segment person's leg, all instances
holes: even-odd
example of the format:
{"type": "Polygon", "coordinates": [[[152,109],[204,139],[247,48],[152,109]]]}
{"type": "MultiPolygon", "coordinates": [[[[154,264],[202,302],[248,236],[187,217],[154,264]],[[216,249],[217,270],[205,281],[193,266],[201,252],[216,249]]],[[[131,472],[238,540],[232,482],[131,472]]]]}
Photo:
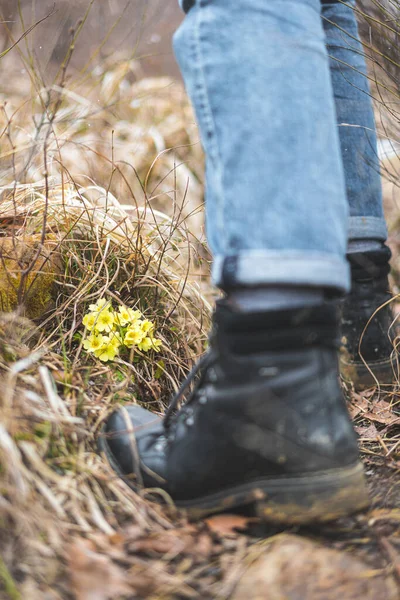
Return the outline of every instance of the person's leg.
{"type": "Polygon", "coordinates": [[[208,242],[214,258],[213,282],[224,290],[240,286],[278,285],[329,287],[342,291],[349,287],[345,258],[348,214],[329,69],[317,0],[275,0],[268,2],[264,0],[197,0],[175,36],[175,49],[186,87],[195,109],[207,161],[206,205],[208,242]]]}
{"type": "Polygon", "coordinates": [[[352,289],[344,304],[343,319],[343,333],[345,341],[341,358],[342,374],[358,387],[375,384],[374,377],[383,383],[392,381],[393,373],[390,357],[392,346],[388,334],[392,320],[389,306],[384,307],[370,323],[364,333],[360,351],[359,346],[360,338],[372,314],[390,299],[388,279],[390,251],[385,244],[387,232],[382,203],[382,193],[374,115],[363,48],[359,37],[353,2],[327,1],[321,0],[322,20],[330,62],[330,66],[345,177],[346,190],[350,213],[349,226],[348,255],[352,277],[352,289]]]}
{"type": "Polygon", "coordinates": [[[334,303],[323,303],[324,290],[344,292],[349,284],[346,254],[348,213],[328,62],[318,0],[195,0],[175,38],[175,50],[196,114],[207,160],[207,202],[209,242],[214,255],[213,282],[227,292],[227,300],[217,303],[209,352],[201,363],[201,376],[183,408],[174,415],[170,410],[162,423],[137,406],[119,408],[107,421],[100,445],[113,466],[135,487],[135,478],[150,487],[164,487],[177,504],[197,516],[252,501],[263,518],[293,523],[333,519],[365,507],[366,492],[355,438],[339,384],[337,366],[338,322],[334,303]]]}
{"type": "Polygon", "coordinates": [[[376,242],[386,242],[387,230],[383,211],[381,182],[377,149],[377,136],[364,52],[358,33],[358,29],[354,10],[355,2],[327,1],[321,0],[322,10],[322,21],[326,37],[327,50],[329,55],[331,77],[332,81],[345,177],[346,191],[350,211],[349,230],[349,243],[350,247],[356,240],[372,240],[376,242]]]}

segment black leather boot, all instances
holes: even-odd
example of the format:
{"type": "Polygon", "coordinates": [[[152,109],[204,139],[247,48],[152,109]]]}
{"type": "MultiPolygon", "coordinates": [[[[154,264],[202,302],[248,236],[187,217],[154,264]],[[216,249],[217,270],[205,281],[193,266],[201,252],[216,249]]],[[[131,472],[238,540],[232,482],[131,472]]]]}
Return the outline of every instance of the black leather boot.
{"type": "Polygon", "coordinates": [[[198,364],[199,377],[187,401],[177,413],[173,412],[186,387],[194,378],[193,372],[163,419],[136,405],[120,406],[107,420],[100,438],[100,447],[116,471],[135,489],[138,485],[166,490],[178,506],[187,510],[190,516],[195,517],[245,504],[254,504],[256,510],[264,519],[287,523],[300,523],[331,520],[357,511],[367,506],[367,494],[356,441],[338,379],[337,352],[339,341],[337,309],[331,306],[253,314],[235,313],[222,301],[216,308],[209,352],[198,364]]]}
{"type": "Polygon", "coordinates": [[[395,330],[391,308],[390,300],[392,296],[389,289],[388,274],[390,269],[389,264],[391,253],[386,245],[381,249],[369,252],[348,254],[348,258],[351,268],[352,290],[343,302],[342,313],[342,344],[340,354],[340,369],[343,379],[353,382],[355,389],[359,390],[376,385],[377,381],[381,384],[391,384],[394,379],[394,355],[393,340],[395,336],[395,330]]]}

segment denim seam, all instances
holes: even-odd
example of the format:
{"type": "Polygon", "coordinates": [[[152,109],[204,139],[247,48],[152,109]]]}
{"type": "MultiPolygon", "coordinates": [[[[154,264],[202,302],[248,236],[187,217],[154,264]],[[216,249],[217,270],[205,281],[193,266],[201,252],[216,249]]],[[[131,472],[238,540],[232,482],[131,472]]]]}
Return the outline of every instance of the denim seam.
{"type": "MultiPolygon", "coordinates": [[[[202,21],[201,17],[202,13],[202,8],[206,7],[205,0],[200,0],[197,7],[198,11],[194,29],[195,32],[193,48],[194,52],[194,58],[198,65],[198,70],[200,77],[195,86],[195,91],[198,92],[199,108],[202,109],[210,151],[206,152],[213,157],[220,182],[220,188],[219,192],[223,190],[222,160],[216,137],[216,129],[206,82],[205,70],[201,48],[201,30],[202,21]]],[[[219,230],[222,235],[223,243],[226,247],[226,229],[224,226],[223,197],[215,190],[212,191],[215,196],[218,215],[219,230]]]]}

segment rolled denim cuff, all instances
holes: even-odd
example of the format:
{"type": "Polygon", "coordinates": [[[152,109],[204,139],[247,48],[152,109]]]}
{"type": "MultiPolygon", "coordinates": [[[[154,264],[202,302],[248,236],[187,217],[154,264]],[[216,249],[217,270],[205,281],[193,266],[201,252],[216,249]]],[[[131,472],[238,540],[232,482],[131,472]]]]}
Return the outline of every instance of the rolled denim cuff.
{"type": "Polygon", "coordinates": [[[359,216],[349,218],[348,240],[372,239],[382,241],[386,241],[388,233],[387,230],[387,226],[384,218],[380,217],[375,217],[369,216],[365,217],[359,216]]]}
{"type": "Polygon", "coordinates": [[[350,272],[347,260],[328,254],[316,252],[270,250],[266,251],[254,251],[250,250],[237,255],[225,256],[216,256],[213,263],[212,274],[213,283],[223,290],[227,290],[239,287],[249,287],[267,285],[309,286],[321,288],[330,288],[339,293],[348,292],[350,288],[350,272]]]}

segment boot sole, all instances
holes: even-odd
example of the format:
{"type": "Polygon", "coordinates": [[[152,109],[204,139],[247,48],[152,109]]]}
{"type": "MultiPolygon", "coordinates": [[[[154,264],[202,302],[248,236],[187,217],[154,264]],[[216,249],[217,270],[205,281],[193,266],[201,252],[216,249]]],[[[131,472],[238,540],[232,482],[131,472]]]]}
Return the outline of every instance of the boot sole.
{"type": "Polygon", "coordinates": [[[189,517],[196,519],[217,512],[225,511],[241,505],[253,505],[256,514],[261,520],[289,525],[317,522],[327,522],[356,513],[368,507],[369,501],[362,465],[360,463],[354,466],[332,470],[328,472],[315,473],[296,477],[260,480],[238,486],[188,502],[176,502],[176,506],[187,511],[189,517]]]}
{"type": "Polygon", "coordinates": [[[356,391],[360,391],[377,386],[377,382],[382,385],[392,385],[396,380],[393,367],[393,363],[389,360],[372,362],[368,363],[368,369],[364,363],[356,362],[348,362],[342,358],[340,358],[340,372],[344,381],[348,383],[352,383],[356,391]]]}
{"type": "MultiPolygon", "coordinates": [[[[175,501],[176,507],[185,511],[189,518],[196,520],[217,512],[223,512],[242,506],[252,506],[256,514],[261,520],[289,525],[316,522],[327,522],[356,513],[368,507],[369,502],[362,464],[358,463],[355,465],[301,476],[272,479],[262,479],[228,488],[222,491],[189,501],[175,501]]],[[[128,476],[122,473],[109,450],[104,438],[100,437],[98,441],[99,448],[113,469],[126,484],[137,492],[140,488],[128,476]]]]}

